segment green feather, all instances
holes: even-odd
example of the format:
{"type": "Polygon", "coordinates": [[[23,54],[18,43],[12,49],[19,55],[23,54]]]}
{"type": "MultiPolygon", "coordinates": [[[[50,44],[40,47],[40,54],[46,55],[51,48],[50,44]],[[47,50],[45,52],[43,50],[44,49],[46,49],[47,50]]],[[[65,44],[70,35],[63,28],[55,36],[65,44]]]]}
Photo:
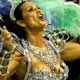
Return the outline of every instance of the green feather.
{"type": "MultiPolygon", "coordinates": [[[[44,0],[40,3],[37,2],[39,1],[35,2],[35,0],[31,0],[33,1],[39,6],[40,6],[42,10],[47,17],[48,21],[47,22],[52,24],[52,28],[51,29],[48,27],[50,26],[46,27],[51,30],[52,29],[54,28],[57,29],[63,29],[67,30],[68,33],[73,36],[76,37],[80,35],[80,6],[72,2],[66,2],[63,0],[62,1],[58,0],[57,1],[55,0],[49,0],[51,1],[47,0],[44,0]]],[[[40,1],[42,0],[38,0],[40,1]]]]}
{"type": "MultiPolygon", "coordinates": [[[[66,29],[69,34],[75,37],[79,36],[80,34],[80,6],[74,3],[70,2],[65,2],[65,0],[28,0],[34,2],[35,4],[39,6],[44,13],[45,17],[46,20],[48,24],[52,24],[52,28],[50,29],[51,26],[47,26],[46,29],[52,30],[53,29],[66,29]]],[[[14,0],[15,3],[23,1],[24,0],[14,0]]]]}
{"type": "MultiPolygon", "coordinates": [[[[69,34],[75,37],[79,36],[80,34],[80,6],[74,3],[70,2],[64,2],[64,5],[62,5],[62,9],[63,11],[62,12],[58,11],[61,13],[56,13],[58,18],[56,19],[60,22],[62,23],[61,24],[56,26],[56,25],[53,24],[56,29],[57,27],[60,28],[66,29],[68,33],[71,33],[69,34]],[[58,15],[62,13],[62,15],[58,16],[58,15]],[[61,20],[60,19],[61,17],[61,20]]],[[[59,7],[58,7],[59,9],[61,8],[59,7]]],[[[54,16],[53,17],[54,19],[54,16]]]]}

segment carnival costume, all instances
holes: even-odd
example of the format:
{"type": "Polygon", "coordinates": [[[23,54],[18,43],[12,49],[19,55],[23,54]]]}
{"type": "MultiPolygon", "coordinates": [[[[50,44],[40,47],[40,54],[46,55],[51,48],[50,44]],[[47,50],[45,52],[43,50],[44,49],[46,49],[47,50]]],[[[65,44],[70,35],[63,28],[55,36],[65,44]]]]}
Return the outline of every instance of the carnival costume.
{"type": "MultiPolygon", "coordinates": [[[[15,46],[16,50],[17,50],[22,54],[23,54],[28,64],[27,66],[25,78],[21,79],[22,80],[66,80],[66,79],[68,76],[68,71],[69,73],[68,68],[64,62],[60,59],[60,56],[56,49],[54,45],[51,45],[53,44],[49,41],[45,39],[44,40],[44,41],[48,48],[44,51],[39,51],[41,50],[36,49],[36,47],[35,47],[28,42],[24,40],[21,40],[21,42],[23,46],[21,46],[20,41],[19,43],[20,39],[18,37],[13,34],[13,36],[15,40],[13,40],[13,42],[15,46]],[[51,68],[52,72],[52,74],[48,73],[46,69],[45,68],[45,67],[41,70],[40,71],[36,69],[35,70],[32,74],[31,71],[31,61],[29,51],[33,52],[33,55],[40,59],[40,61],[44,63],[45,64],[46,64],[51,68]],[[60,73],[58,74],[54,73],[56,72],[54,71],[57,65],[56,63],[57,57],[60,61],[61,60],[61,64],[60,73]]],[[[10,51],[10,52],[6,50],[2,50],[1,53],[3,53],[3,56],[2,56],[0,65],[1,71],[0,70],[1,74],[0,75],[4,76],[6,74],[8,65],[9,59],[10,61],[10,56],[13,51],[10,51]],[[7,59],[8,61],[6,61],[7,59]]]]}
{"type": "MultiPolygon", "coordinates": [[[[28,42],[24,40],[21,40],[21,44],[20,43],[20,39],[14,34],[12,34],[14,38],[13,42],[15,46],[15,47],[19,52],[25,56],[26,60],[28,63],[26,74],[25,77],[21,80],[66,80],[68,76],[68,68],[62,60],[61,63],[60,73],[58,74],[55,73],[54,70],[56,66],[56,58],[57,58],[61,60],[59,54],[59,52],[63,50],[65,48],[63,47],[59,48],[58,43],[59,42],[63,43],[64,45],[65,41],[68,39],[68,35],[67,34],[67,38],[66,40],[64,39],[63,39],[66,34],[65,30],[59,30],[60,29],[66,29],[71,35],[76,36],[80,35],[80,26],[79,28],[80,20],[80,13],[76,11],[80,10],[80,7],[77,5],[73,3],[67,3],[63,0],[59,1],[61,0],[49,0],[51,1],[46,0],[42,1],[44,0],[38,0],[35,2],[35,0],[31,0],[34,2],[40,6],[42,10],[45,14],[45,18],[48,23],[48,27],[46,28],[46,32],[45,30],[46,33],[47,29],[48,28],[51,29],[47,32],[48,34],[46,35],[47,34],[44,34],[44,37],[47,36],[49,40],[52,40],[54,36],[55,40],[55,43],[57,40],[57,44],[53,45],[52,44],[51,42],[45,39],[44,38],[44,42],[47,46],[49,48],[43,52],[39,51],[33,46],[28,42]],[[41,61],[49,66],[53,73],[54,74],[49,74],[45,68],[39,71],[37,69],[32,73],[30,72],[31,68],[31,62],[29,52],[30,49],[33,53],[33,55],[40,59],[40,61],[41,61]],[[72,27],[76,28],[73,31],[76,29],[78,31],[74,34],[75,33],[71,32],[72,27]],[[62,35],[61,39],[59,39],[59,35],[60,31],[61,31],[61,35],[62,35]],[[71,22],[75,22],[74,24],[67,22],[71,20],[73,21],[71,22]],[[70,15],[68,17],[68,10],[69,12],[71,11],[70,15]],[[74,17],[71,13],[72,13],[75,12],[75,13],[74,17]],[[73,11],[71,7],[68,6],[72,6],[73,7],[73,11]],[[58,35],[53,36],[56,33],[58,35]],[[54,30],[55,29],[59,29],[57,30],[59,31],[54,30]],[[64,18],[67,16],[67,19],[64,18]],[[75,11],[75,7],[77,8],[75,11]],[[46,5],[43,4],[47,3],[46,4],[46,5]],[[57,6],[59,5],[60,3],[60,6],[57,6]],[[49,34],[51,34],[49,35],[51,36],[47,35],[49,34]],[[23,46],[21,46],[22,43],[23,46]],[[77,25],[77,29],[76,27],[77,25]],[[45,54],[46,52],[46,56],[45,54]],[[57,4],[58,2],[58,5],[57,4]],[[55,33],[54,32],[55,31],[55,33]]],[[[1,52],[5,53],[4,54],[3,56],[2,54],[2,58],[0,58],[1,59],[0,64],[0,75],[3,75],[4,76],[7,71],[8,64],[10,59],[10,56],[13,51],[10,51],[10,52],[6,50],[2,50],[1,48],[1,52]],[[6,55],[8,55],[7,59],[6,56],[6,55]],[[5,60],[7,60],[6,64],[5,61],[5,60]]],[[[21,0],[18,1],[18,0],[11,4],[13,4],[19,2],[23,1],[21,0]]],[[[13,17],[12,13],[11,16],[12,17],[13,17]]]]}

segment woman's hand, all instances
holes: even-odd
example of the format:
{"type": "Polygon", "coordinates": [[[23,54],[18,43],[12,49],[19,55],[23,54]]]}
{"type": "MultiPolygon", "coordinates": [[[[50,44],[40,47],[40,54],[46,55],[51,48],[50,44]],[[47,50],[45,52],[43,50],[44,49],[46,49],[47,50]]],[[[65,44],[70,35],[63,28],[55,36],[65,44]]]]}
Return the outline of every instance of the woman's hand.
{"type": "MultiPolygon", "coordinates": [[[[1,59],[1,62],[0,62],[0,68],[2,66],[2,68],[0,70],[5,66],[2,63],[4,63],[4,61],[2,61],[2,57],[5,61],[8,61],[8,64],[5,65],[8,66],[7,71],[5,71],[5,73],[2,73],[3,71],[0,71],[1,72],[1,74],[0,74],[0,80],[6,80],[9,78],[16,72],[17,67],[18,67],[21,59],[21,54],[17,50],[14,50],[13,42],[12,42],[13,41],[13,38],[10,32],[7,29],[4,25],[1,33],[1,32],[0,39],[3,44],[3,46],[5,48],[5,50],[7,50],[7,52],[11,52],[11,53],[6,53],[4,54],[4,52],[3,51],[0,53],[0,59],[1,59]],[[11,54],[10,57],[9,56],[7,56],[8,54],[11,54]],[[13,53],[12,55],[11,53],[13,53]],[[8,51],[9,50],[9,51],[8,51]],[[14,50],[14,51],[13,51],[14,50]],[[12,51],[13,51],[13,52],[12,51]],[[2,55],[1,55],[2,54],[2,55]],[[6,55],[5,54],[6,54],[6,55]],[[3,56],[4,55],[4,56],[3,56]],[[5,56],[5,57],[4,57],[5,56]],[[4,58],[3,57],[4,57],[4,58]]],[[[4,50],[4,49],[1,49],[4,50]]]]}
{"type": "Polygon", "coordinates": [[[3,26],[3,28],[2,32],[0,36],[1,41],[2,40],[4,48],[7,50],[12,50],[13,48],[13,44],[12,43],[13,37],[12,37],[10,32],[9,32],[5,26],[3,26]]]}

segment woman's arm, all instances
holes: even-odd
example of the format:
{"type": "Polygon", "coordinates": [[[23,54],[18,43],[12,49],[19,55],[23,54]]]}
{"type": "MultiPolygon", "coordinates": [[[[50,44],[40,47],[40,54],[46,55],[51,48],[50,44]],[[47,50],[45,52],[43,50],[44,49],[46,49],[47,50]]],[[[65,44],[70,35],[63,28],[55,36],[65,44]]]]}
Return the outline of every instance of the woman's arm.
{"type": "Polygon", "coordinates": [[[11,59],[8,65],[8,67],[6,75],[2,76],[0,76],[0,80],[6,80],[12,76],[16,71],[16,70],[19,65],[21,58],[21,54],[17,51],[16,51],[11,55],[11,59]]]}
{"type": "MultiPolygon", "coordinates": [[[[20,53],[15,49],[14,48],[12,43],[13,39],[13,37],[11,36],[7,38],[7,36],[11,34],[6,28],[7,27],[3,26],[3,30],[0,36],[1,41],[2,40],[4,48],[3,48],[1,52],[2,55],[4,53],[2,53],[5,47],[5,50],[10,51],[11,51],[10,55],[11,53],[11,58],[8,65],[7,72],[4,76],[1,76],[0,74],[0,80],[6,80],[10,77],[15,73],[17,68],[19,65],[21,58],[21,53],[20,53]]],[[[1,56],[0,56],[1,59],[3,57],[1,56]]],[[[4,59],[6,60],[5,57],[4,59]]],[[[5,52],[4,54],[5,55],[5,52]]],[[[1,63],[1,65],[2,65],[2,64],[1,63]]]]}
{"type": "Polygon", "coordinates": [[[72,60],[80,58],[80,44],[72,42],[68,42],[64,45],[66,46],[64,50],[64,52],[63,50],[60,54],[62,59],[65,60],[72,60]]]}

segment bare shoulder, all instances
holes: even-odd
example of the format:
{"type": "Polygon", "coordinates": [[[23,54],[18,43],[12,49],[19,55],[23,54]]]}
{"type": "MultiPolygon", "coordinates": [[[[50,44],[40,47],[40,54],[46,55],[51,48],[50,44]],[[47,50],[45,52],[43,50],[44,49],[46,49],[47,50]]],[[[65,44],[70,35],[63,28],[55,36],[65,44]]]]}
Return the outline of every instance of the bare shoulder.
{"type": "Polygon", "coordinates": [[[61,56],[63,60],[72,60],[80,58],[80,44],[73,42],[67,42],[65,43],[65,47],[64,51],[61,52],[61,56]]]}

